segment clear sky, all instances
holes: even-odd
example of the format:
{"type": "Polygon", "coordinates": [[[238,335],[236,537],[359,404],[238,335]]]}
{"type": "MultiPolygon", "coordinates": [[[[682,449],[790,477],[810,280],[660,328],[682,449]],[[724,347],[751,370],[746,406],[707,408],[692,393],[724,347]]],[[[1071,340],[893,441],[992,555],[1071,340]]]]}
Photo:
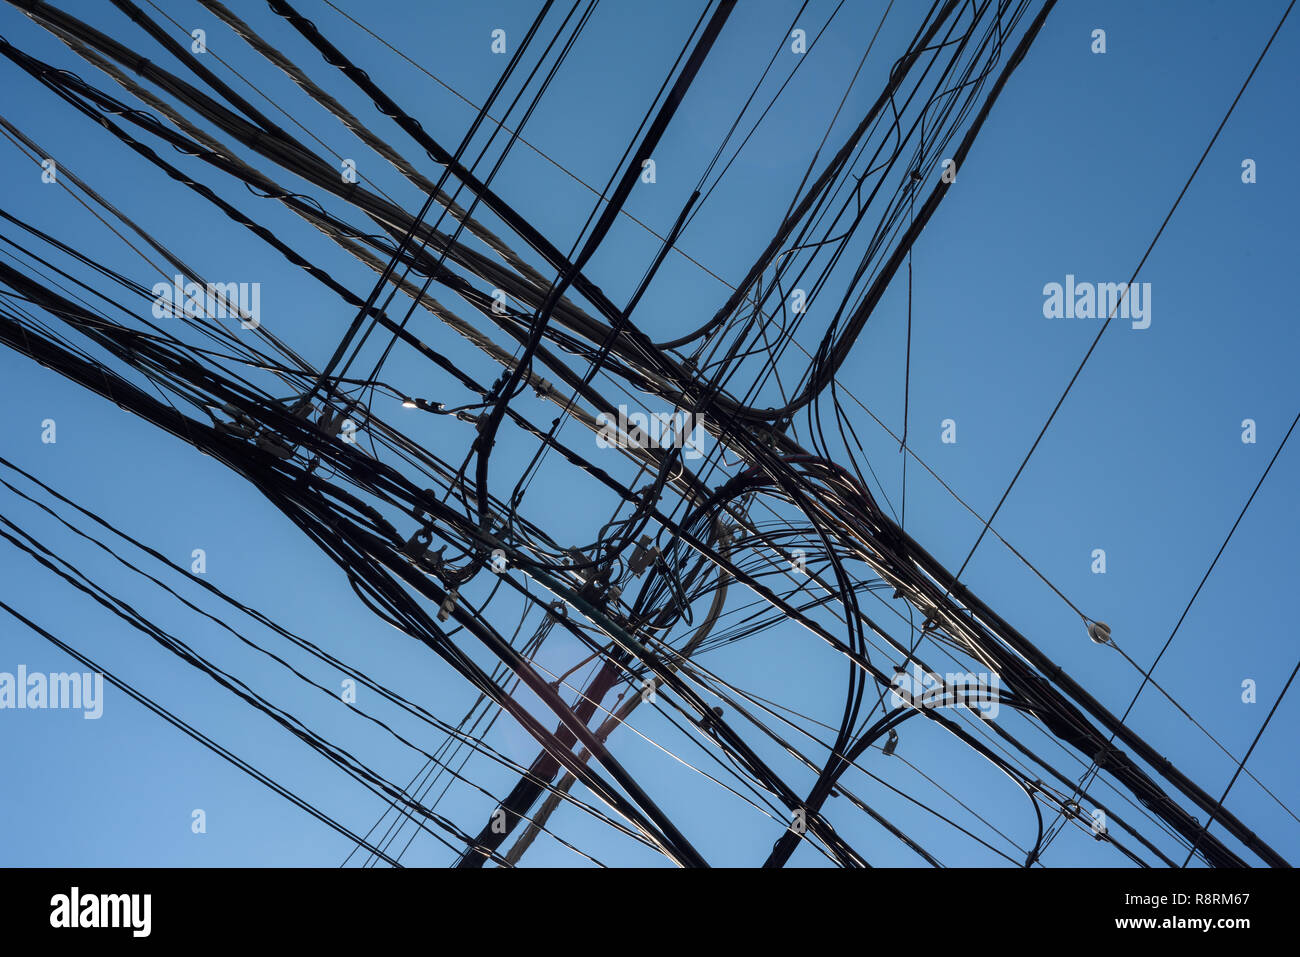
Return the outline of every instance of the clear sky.
{"type": "MultiPolygon", "coordinates": [[[[1043,287],[1050,282],[1128,280],[1285,8],[1285,2],[1066,2],[1060,3],[987,121],[954,186],[915,247],[909,444],[971,507],[988,516],[1096,334],[1100,319],[1045,319],[1043,287]],[[941,442],[942,420],[956,421],[956,444],[941,442]],[[1106,53],[1091,52],[1096,28],[1106,32],[1106,53]]],[[[1140,275],[1151,287],[1149,329],[1113,322],[993,526],[1143,666],[1155,659],[1295,414],[1296,130],[1293,95],[1300,22],[1284,27],[1140,275]],[[1244,159],[1255,160],[1258,182],[1242,183],[1244,159]],[[1243,443],[1243,419],[1255,420],[1257,442],[1243,443]],[[1105,550],[1106,573],[1094,574],[1094,549],[1105,550]]],[[[184,566],[203,548],[211,582],[454,724],[474,699],[467,685],[427,649],[374,618],[337,568],[241,477],[129,414],[7,349],[0,354],[4,457],[184,566]],[[44,420],[57,422],[57,442],[41,442],[44,420]]],[[[0,865],[340,865],[352,844],[111,688],[99,721],[62,711],[0,711],[0,865]],[[206,812],[206,834],[192,832],[193,810],[206,812]]],[[[1292,611],[1300,450],[1287,446],[1159,665],[1154,678],[1236,758],[1244,754],[1300,656],[1292,611]]],[[[262,322],[318,365],[329,356],[355,311],[192,193],[162,175],[7,61],[0,61],[1,115],[209,278],[262,283],[262,322]]],[[[290,735],[2,541],[3,600],[362,834],[385,806],[290,735]]],[[[847,3],[677,245],[727,282],[737,282],[773,233],[885,9],[878,0],[847,3]]],[[[602,189],[700,12],[700,3],[604,0],[522,135],[580,180],[602,189]]],[[[0,486],[0,512],[154,620],[392,780],[406,783],[424,758],[191,611],[0,486]]],[[[634,189],[626,210],[661,234],[669,229],[791,20],[796,4],[750,0],[734,13],[656,153],[656,183],[634,189]]],[[[610,745],[711,864],[759,864],[784,827],[646,740],[713,774],[720,769],[655,711],[643,707],[610,745]]],[[[484,102],[506,59],[489,49],[494,28],[521,39],[537,3],[339,2],[340,6],[474,103],[484,102]]],[[[1090,643],[1077,616],[993,536],[986,537],[962,580],[1116,713],[1123,713],[1142,677],[1114,651],[1090,643]]],[[[1033,812],[1015,785],[937,730],[907,723],[897,752],[984,817],[982,822],[902,762],[871,753],[868,768],[1005,851],[1033,843],[1033,812]]],[[[700,659],[739,687],[834,725],[842,707],[846,662],[786,622],[700,659]]],[[[267,111],[266,95],[410,210],[419,209],[419,193],[194,1],[168,0],[162,8],[255,85],[231,82],[267,111]]],[[[161,277],[7,141],[0,143],[4,209],[150,286],[161,277]]],[[[302,0],[298,8],[446,146],[458,144],[476,111],[322,3],[302,0]]],[[[900,273],[841,371],[840,384],[896,432],[902,424],[907,290],[900,273]]],[[[493,187],[564,250],[594,207],[591,192],[528,147],[514,148],[493,187]]],[[[1146,688],[1128,723],[1216,798],[1232,776],[1235,762],[1153,687],[1146,688]]],[[[695,263],[671,255],[636,312],[638,325],[661,341],[697,327],[730,291],[695,263]]],[[[162,146],[161,150],[364,296],[375,276],[278,205],[162,146]]],[[[230,6],[431,177],[439,168],[263,3],[230,6]]],[[[563,543],[590,542],[614,505],[548,457],[521,509],[563,543]]],[[[979,536],[979,523],[914,461],[908,468],[906,530],[954,570],[979,536]]],[[[1007,864],[1001,857],[855,771],[844,783],[948,865],[1007,864]]],[[[822,163],[867,109],[928,5],[897,0],[828,140],[822,163]]],[[[1300,804],[1295,744],[1300,692],[1292,688],[1246,766],[1288,807],[1300,804]]],[[[624,303],[659,245],[640,225],[621,217],[586,273],[624,303]]],[[[1300,860],[1300,822],[1243,774],[1226,805],[1286,858],[1300,860]]],[[[568,806],[551,819],[556,833],[606,864],[664,864],[664,859],[568,806]]],[[[872,864],[915,866],[921,859],[841,799],[828,805],[829,818],[872,864]]],[[[469,446],[473,426],[408,410],[380,395],[374,411],[453,461],[469,446]]],[[[12,7],[2,8],[0,36],[107,89],[112,83],[12,7]]],[[[7,617],[0,620],[0,672],[72,670],[69,657],[7,617]]],[[[895,508],[902,488],[899,447],[852,399],[843,403],[895,508]]],[[[175,61],[111,5],[67,0],[61,6],[175,71],[175,61]]],[[[425,363],[399,347],[383,375],[450,405],[466,397],[425,363]]],[[[1045,865],[1122,865],[1122,855],[1070,827],[1050,846],[1045,865]]],[[[499,369],[424,313],[412,327],[487,383],[499,369]]],[[[457,784],[437,808],[470,833],[486,823],[495,801],[457,784]]],[[[342,679],[234,612],[220,614],[331,689],[342,679]]],[[[508,490],[535,446],[506,431],[493,461],[494,491],[508,490]]],[[[442,738],[362,693],[358,703],[431,752],[442,738]]],[[[537,745],[505,718],[486,737],[492,747],[527,764],[537,745]]],[[[1072,778],[1083,770],[1076,758],[1021,722],[1016,732],[1072,778]]],[[[570,867],[589,862],[543,834],[523,862],[570,867]]],[[[464,774],[498,796],[513,786],[514,773],[476,757],[464,774]]],[[[401,858],[409,865],[447,865],[453,852],[423,833],[401,858]]],[[[585,654],[556,631],[537,660],[561,673],[585,654]]],[[[492,608],[497,630],[513,633],[521,606],[509,595],[492,608]]],[[[835,5],[813,0],[798,23],[813,37],[835,5]]],[[[766,102],[797,61],[784,52],[758,100],[766,102]]],[[[796,338],[811,351],[825,323],[815,309],[796,338]]],[[[1135,821],[1141,815],[1103,783],[1096,791],[1135,821]]],[[[597,455],[591,436],[569,424],[561,435],[597,455]]],[[[792,862],[813,867],[826,859],[804,847],[792,862]]],[[[1176,845],[1148,822],[1143,828],[1169,854],[1176,845]]],[[[795,378],[806,360],[795,353],[780,371],[795,378]]],[[[197,603],[199,588],[159,575],[197,603]]],[[[26,481],[1,468],[0,477],[31,494],[26,481]]],[[[279,169],[278,182],[318,195],[279,169]]]]}

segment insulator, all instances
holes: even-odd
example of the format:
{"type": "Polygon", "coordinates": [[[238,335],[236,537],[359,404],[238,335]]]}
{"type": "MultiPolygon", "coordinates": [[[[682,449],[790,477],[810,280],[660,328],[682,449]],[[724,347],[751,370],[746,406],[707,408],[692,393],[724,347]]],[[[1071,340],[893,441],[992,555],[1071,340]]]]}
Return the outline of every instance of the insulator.
{"type": "Polygon", "coordinates": [[[458,596],[456,589],[452,588],[447,592],[440,606],[437,616],[440,622],[444,622],[448,620],[455,609],[458,596]]]}

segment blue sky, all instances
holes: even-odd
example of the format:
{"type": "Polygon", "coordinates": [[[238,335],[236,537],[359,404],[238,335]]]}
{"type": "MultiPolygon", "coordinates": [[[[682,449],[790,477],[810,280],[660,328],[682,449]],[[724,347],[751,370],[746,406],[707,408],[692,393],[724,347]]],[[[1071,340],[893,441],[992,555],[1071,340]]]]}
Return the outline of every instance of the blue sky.
{"type": "MultiPolygon", "coordinates": [[[[1043,318],[1045,283],[1127,281],[1284,9],[1285,3],[1061,3],[998,102],[951,190],[915,248],[909,444],[976,511],[988,516],[1096,333],[1100,320],[1043,318]],[[940,442],[940,422],[957,421],[957,444],[940,442]],[[1107,53],[1090,52],[1093,29],[1106,30],[1107,53]]],[[[1290,95],[1300,27],[1288,21],[1140,275],[1153,286],[1150,329],[1113,322],[997,519],[997,530],[1143,665],[1157,654],[1296,412],[1293,273],[1297,195],[1289,163],[1300,148],[1290,95]],[[1242,184],[1242,159],[1255,159],[1259,181],[1242,184]],[[1106,550],[1106,574],[1091,573],[1093,549],[1106,550]],[[1257,422],[1258,442],[1241,442],[1244,418],[1257,422]]],[[[202,547],[210,581],[454,724],[473,701],[472,691],[433,654],[367,612],[336,567],[246,482],[192,449],[26,359],[0,352],[6,458],[183,565],[202,547]],[[57,443],[40,442],[44,419],[57,421],[57,443]]],[[[74,712],[0,712],[0,752],[6,763],[0,862],[9,865],[339,865],[352,844],[112,690],[98,722],[74,712]],[[191,833],[192,810],[206,811],[207,833],[191,833]]],[[[1300,654],[1290,613],[1300,512],[1292,495],[1300,465],[1291,446],[1280,457],[1154,675],[1156,680],[1236,757],[1245,752],[1300,654]],[[1242,703],[1244,679],[1257,683],[1257,702],[1242,703]]],[[[262,321],[318,365],[328,358],[354,311],[186,189],[165,178],[5,60],[3,116],[210,278],[262,282],[262,321]]],[[[5,600],[359,832],[370,828],[384,806],[286,733],[2,542],[5,600]]],[[[677,245],[728,282],[738,281],[771,236],[884,10],[877,2],[847,4],[677,245]]],[[[630,4],[603,2],[522,135],[579,179],[602,188],[700,11],[697,3],[630,4]]],[[[398,783],[410,779],[423,759],[331,698],[303,685],[0,487],[0,512],[215,661],[398,783]]],[[[751,2],[734,13],[656,153],[657,183],[635,188],[626,210],[661,234],[668,230],[794,14],[791,3],[751,2]]],[[[377,0],[348,11],[476,104],[486,99],[506,59],[489,50],[492,29],[522,38],[535,3],[413,4],[377,0]]],[[[1076,615],[990,535],[962,579],[1116,714],[1124,711],[1142,678],[1113,651],[1090,643],[1076,615]]],[[[1032,815],[1022,794],[993,768],[921,722],[906,724],[898,753],[988,819],[980,822],[906,766],[873,753],[867,767],[1000,847],[1031,842],[1032,815]]],[[[711,863],[759,864],[783,826],[626,730],[610,745],[711,863]]],[[[699,661],[737,686],[833,725],[839,718],[846,663],[787,622],[699,661]]],[[[205,27],[209,48],[408,209],[419,209],[419,193],[194,2],[166,3],[165,10],[187,27],[205,27]]],[[[446,146],[458,144],[475,111],[320,2],[298,7],[446,146]]],[[[5,209],[148,285],[162,278],[5,141],[5,209]]],[[[894,282],[840,373],[840,384],[897,432],[902,422],[906,286],[894,282]]],[[[588,190],[525,147],[514,149],[493,187],[564,250],[575,240],[595,201],[588,190]]],[[[1216,797],[1232,775],[1233,761],[1150,686],[1128,723],[1216,797]]],[[[712,316],[729,290],[690,261],[672,255],[637,308],[638,325],[662,341],[712,316]]],[[[522,511],[561,541],[590,542],[615,505],[550,458],[531,486],[522,511]]],[[[914,462],[908,467],[907,530],[950,569],[961,565],[980,524],[914,462]]],[[[238,4],[238,12],[429,176],[438,168],[263,4],[238,4]]],[[[844,783],[951,866],[1007,862],[854,771],[844,783]]],[[[375,277],[286,211],[203,168],[203,179],[365,296],[375,277]]],[[[831,153],[870,104],[926,7],[896,2],[827,142],[831,153]]],[[[632,293],[659,240],[623,217],[586,270],[618,303],[632,293]]],[[[1292,808],[1300,791],[1294,748],[1299,701],[1292,690],[1247,767],[1292,808]]],[[[1243,774],[1226,805],[1286,858],[1300,858],[1300,823],[1243,774]]],[[[570,807],[561,809],[553,829],[606,864],[662,865],[665,860],[570,807]]],[[[451,460],[462,457],[473,426],[406,410],[381,396],[374,411],[451,460]]],[[[915,866],[918,858],[863,815],[831,802],[830,820],[873,864],[915,866]]],[[[0,623],[0,671],[68,671],[70,659],[10,619],[0,623]]],[[[105,88],[109,82],[13,8],[3,9],[0,36],[105,88]]],[[[898,444],[847,398],[846,409],[893,504],[900,500],[898,444]]],[[[396,349],[382,376],[449,405],[466,397],[408,350],[396,349]]],[[[173,69],[173,61],[111,6],[71,1],[64,8],[173,69]]],[[[1047,865],[1124,865],[1121,855],[1068,827],[1043,859],[1047,865]]],[[[413,328],[487,383],[499,369],[424,313],[413,328]]],[[[471,833],[487,822],[493,799],[456,785],[437,808],[471,833]]],[[[681,758],[717,770],[655,711],[642,707],[631,724],[681,758]]],[[[512,431],[493,454],[494,491],[507,491],[536,446],[512,431]]],[[[486,740],[526,764],[537,745],[503,718],[486,740]]],[[[544,834],[524,863],[567,867],[588,863],[544,834]]],[[[495,795],[509,790],[515,775],[478,757],[465,773],[495,795]]],[[[538,662],[561,673],[585,653],[555,631],[538,662]]],[[[415,839],[403,863],[444,866],[453,854],[426,834],[415,839]]],[[[1040,732],[1016,730],[1071,777],[1083,767],[1040,732]]],[[[430,751],[438,734],[394,714],[360,699],[430,751]]],[[[497,629],[513,632],[521,605],[509,594],[492,607],[497,629]]],[[[331,688],[341,677],[289,650],[285,656],[331,688]]],[[[825,322],[815,307],[797,339],[811,351],[825,322]]],[[[820,0],[799,20],[812,36],[834,7],[820,0]]],[[[275,636],[233,615],[228,624],[269,645],[275,636]]],[[[596,455],[591,437],[569,424],[561,436],[596,455]]],[[[1103,784],[1096,791],[1136,820],[1139,814],[1103,784]]],[[[794,352],[780,370],[794,378],[807,360],[794,352]]],[[[825,859],[804,847],[792,862],[815,867],[825,859]]],[[[198,590],[172,575],[167,582],[197,601],[198,590]]],[[[187,170],[201,165],[164,150],[187,170]]]]}

